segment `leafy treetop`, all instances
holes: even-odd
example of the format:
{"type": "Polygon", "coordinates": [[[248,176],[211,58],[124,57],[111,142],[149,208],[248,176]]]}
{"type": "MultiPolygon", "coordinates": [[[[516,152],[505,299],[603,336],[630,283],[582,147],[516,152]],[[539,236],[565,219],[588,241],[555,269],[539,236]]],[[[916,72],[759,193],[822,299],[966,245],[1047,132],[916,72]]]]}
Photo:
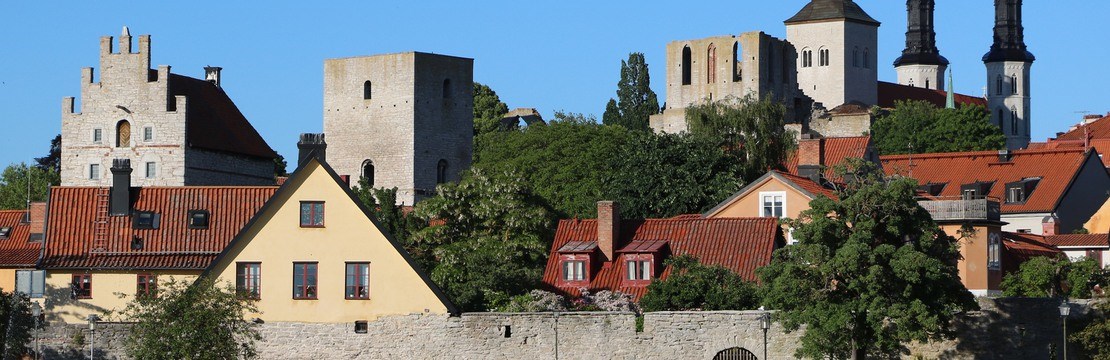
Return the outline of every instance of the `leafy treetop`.
{"type": "Polygon", "coordinates": [[[1000,128],[990,121],[990,115],[984,107],[975,105],[960,107],[956,109],[941,109],[928,102],[920,101],[898,102],[892,111],[880,114],[872,129],[875,149],[882,155],[917,153],[959,152],[1001,149],[1005,147],[1005,137],[1000,128]]]}

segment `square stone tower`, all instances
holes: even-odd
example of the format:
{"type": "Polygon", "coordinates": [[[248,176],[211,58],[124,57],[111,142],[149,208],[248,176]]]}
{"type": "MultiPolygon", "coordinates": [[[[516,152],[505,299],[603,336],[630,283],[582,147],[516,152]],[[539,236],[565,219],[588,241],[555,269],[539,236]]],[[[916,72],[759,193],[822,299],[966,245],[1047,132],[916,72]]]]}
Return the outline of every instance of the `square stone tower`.
{"type": "Polygon", "coordinates": [[[787,119],[795,119],[795,99],[798,87],[795,64],[797,53],[791,44],[761,32],[749,32],[734,36],[719,36],[694,40],[677,41],[667,44],[667,82],[666,105],[663,113],[651,116],[650,123],[654,131],[668,133],[679,133],[687,130],[685,111],[687,106],[709,100],[714,101],[731,97],[740,98],[751,96],[757,99],[771,99],[785,104],[788,110],[787,119]]]}
{"type": "Polygon", "coordinates": [[[399,204],[412,205],[426,197],[433,195],[437,184],[460,179],[461,172],[471,167],[473,147],[473,59],[416,52],[325,60],[324,68],[324,128],[328,141],[328,162],[339,174],[350,175],[354,184],[360,176],[366,177],[375,188],[398,188],[397,200],[399,204]]]}
{"type": "Polygon", "coordinates": [[[829,109],[848,103],[857,102],[866,105],[876,105],[878,101],[877,81],[878,28],[881,24],[871,17],[857,4],[850,0],[813,0],[796,15],[785,22],[787,30],[787,40],[798,49],[798,84],[804,93],[829,109]]]}
{"type": "Polygon", "coordinates": [[[169,66],[163,65],[156,70],[150,69],[150,35],[140,35],[137,52],[133,52],[131,36],[126,27],[118,40],[118,51],[113,50],[113,37],[107,36],[100,38],[100,79],[95,81],[93,68],[82,68],[80,113],[76,111],[75,97],[64,98],[62,106],[61,186],[109,186],[112,182],[110,170],[113,159],[128,159],[135,168],[131,183],[137,186],[231,185],[274,185],[274,152],[256,131],[219,86],[219,68],[207,68],[209,81],[172,74],[169,66]]]}

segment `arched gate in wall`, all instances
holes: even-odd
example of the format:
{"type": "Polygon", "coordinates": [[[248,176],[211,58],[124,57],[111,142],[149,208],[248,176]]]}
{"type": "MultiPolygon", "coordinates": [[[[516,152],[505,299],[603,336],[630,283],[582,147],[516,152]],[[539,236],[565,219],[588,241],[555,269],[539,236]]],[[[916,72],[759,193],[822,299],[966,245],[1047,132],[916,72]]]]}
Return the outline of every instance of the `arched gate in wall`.
{"type": "Polygon", "coordinates": [[[713,360],[758,360],[758,358],[755,354],[748,350],[743,348],[737,347],[726,349],[719,352],[713,357],[713,360]]]}

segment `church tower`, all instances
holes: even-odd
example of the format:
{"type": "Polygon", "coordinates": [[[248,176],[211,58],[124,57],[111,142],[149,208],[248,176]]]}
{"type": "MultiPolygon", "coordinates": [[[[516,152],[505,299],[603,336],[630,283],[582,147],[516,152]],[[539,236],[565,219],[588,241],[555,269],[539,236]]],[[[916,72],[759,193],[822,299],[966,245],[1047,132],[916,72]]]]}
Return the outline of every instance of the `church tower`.
{"type": "Polygon", "coordinates": [[[908,16],[906,38],[906,47],[900,57],[895,60],[894,64],[898,77],[898,84],[937,90],[945,89],[944,74],[949,64],[948,60],[940,55],[936,43],[936,35],[934,29],[934,16],[935,0],[907,0],[907,10],[908,16]]]}
{"type": "Polygon", "coordinates": [[[1030,70],[1035,58],[1027,49],[1024,39],[1022,21],[1022,0],[995,0],[996,20],[994,31],[994,40],[989,52],[983,56],[983,60],[987,68],[988,93],[987,97],[988,107],[992,114],[992,121],[1002,129],[1007,138],[1007,148],[1012,149],[1026,148],[1030,141],[1030,70]]]}
{"type": "Polygon", "coordinates": [[[794,16],[785,21],[788,41],[794,45],[799,54],[797,64],[798,84],[803,93],[829,108],[852,102],[873,105],[877,104],[877,66],[878,28],[881,24],[870,16],[857,4],[850,0],[813,0],[794,16]]]}

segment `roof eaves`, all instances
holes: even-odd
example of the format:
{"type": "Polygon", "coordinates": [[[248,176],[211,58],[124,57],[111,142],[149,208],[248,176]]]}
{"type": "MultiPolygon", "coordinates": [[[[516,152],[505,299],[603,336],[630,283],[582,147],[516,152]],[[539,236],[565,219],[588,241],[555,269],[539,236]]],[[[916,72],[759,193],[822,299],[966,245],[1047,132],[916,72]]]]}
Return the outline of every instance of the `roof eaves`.
{"type": "Polygon", "coordinates": [[[704,213],[703,212],[703,217],[709,218],[740,198],[744,197],[769,180],[776,175],[775,171],[768,171],[767,173],[741,189],[737,192],[725,200],[704,213]]]}

